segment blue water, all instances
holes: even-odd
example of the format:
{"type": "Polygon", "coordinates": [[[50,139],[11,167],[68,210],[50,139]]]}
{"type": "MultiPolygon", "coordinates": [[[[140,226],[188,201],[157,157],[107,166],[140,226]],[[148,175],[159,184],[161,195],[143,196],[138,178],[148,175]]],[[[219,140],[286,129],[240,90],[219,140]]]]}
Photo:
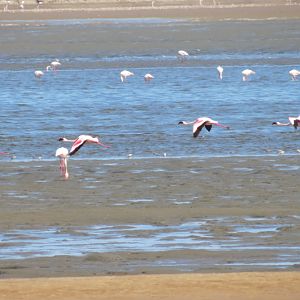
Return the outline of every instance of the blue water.
{"type": "Polygon", "coordinates": [[[1,150],[11,152],[19,159],[52,158],[56,148],[61,145],[56,139],[61,136],[73,138],[81,134],[99,134],[104,142],[111,145],[110,150],[100,151],[98,147],[90,146],[81,149],[77,156],[81,158],[121,158],[132,152],[136,157],[150,157],[156,154],[166,153],[170,156],[191,156],[258,155],[274,153],[280,148],[293,154],[299,146],[300,132],[295,131],[292,127],[271,127],[272,121],[286,121],[289,115],[299,116],[299,96],[300,81],[291,81],[287,73],[292,66],[264,65],[251,66],[257,73],[247,82],[242,82],[240,71],[247,66],[225,66],[223,81],[218,81],[214,67],[159,67],[148,69],[130,69],[136,74],[124,84],[120,83],[119,75],[120,69],[81,69],[61,70],[55,74],[49,72],[40,80],[36,80],[31,71],[0,71],[0,81],[3,83],[0,96],[1,108],[1,128],[0,132],[1,150]],[[191,121],[200,116],[208,116],[222,123],[231,126],[230,131],[215,127],[210,133],[203,131],[200,138],[192,139],[192,127],[181,127],[177,125],[178,121],[185,120],[191,121]],[[156,77],[149,85],[144,83],[143,74],[150,72],[156,77]]]}

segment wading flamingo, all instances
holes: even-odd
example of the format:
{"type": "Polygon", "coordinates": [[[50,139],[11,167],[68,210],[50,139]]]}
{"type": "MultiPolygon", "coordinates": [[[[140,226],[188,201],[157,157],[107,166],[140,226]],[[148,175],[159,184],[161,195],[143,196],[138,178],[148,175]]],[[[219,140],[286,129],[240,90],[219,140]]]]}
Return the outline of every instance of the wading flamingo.
{"type": "Polygon", "coordinates": [[[294,126],[294,127],[296,130],[299,125],[300,127],[300,116],[296,117],[288,117],[289,122],[288,123],[274,122],[273,121],[272,125],[283,126],[294,126]]]}
{"type": "Polygon", "coordinates": [[[37,71],[34,71],[34,76],[37,78],[41,78],[44,74],[45,73],[39,70],[35,70],[37,71]]]}
{"type": "Polygon", "coordinates": [[[297,80],[297,76],[299,76],[300,75],[300,71],[295,69],[293,69],[289,71],[289,75],[290,75],[292,80],[297,80]]]}
{"type": "Polygon", "coordinates": [[[69,178],[69,174],[67,168],[67,159],[69,155],[68,149],[61,147],[56,150],[55,156],[60,158],[60,168],[61,176],[64,176],[65,179],[67,179],[69,178]]]}
{"type": "Polygon", "coordinates": [[[64,137],[61,137],[57,140],[65,142],[72,142],[73,144],[70,150],[69,155],[71,156],[75,154],[85,143],[92,143],[100,145],[106,148],[107,148],[111,147],[100,142],[99,138],[88,135],[80,135],[78,138],[71,140],[64,137]]]}
{"type": "Polygon", "coordinates": [[[242,75],[243,75],[242,79],[243,81],[247,81],[250,75],[252,75],[256,74],[255,71],[254,71],[250,69],[246,69],[242,71],[242,75]]]}
{"type": "Polygon", "coordinates": [[[182,125],[193,125],[193,137],[196,138],[204,127],[205,127],[207,131],[210,131],[213,125],[214,125],[227,129],[231,128],[229,127],[221,124],[217,121],[210,119],[212,118],[205,117],[201,117],[191,122],[181,121],[177,124],[182,125]]]}
{"type": "Polygon", "coordinates": [[[183,50],[179,50],[177,53],[177,56],[180,61],[183,62],[186,60],[189,55],[188,52],[187,52],[183,50]]]}
{"type": "Polygon", "coordinates": [[[145,73],[144,80],[146,82],[150,82],[153,78],[154,80],[154,76],[152,74],[148,73],[146,75],[145,73]]]}
{"type": "Polygon", "coordinates": [[[122,70],[124,71],[120,72],[120,77],[122,82],[123,82],[125,81],[127,77],[132,76],[135,74],[131,72],[126,70],[122,70]]]}
{"type": "Polygon", "coordinates": [[[61,65],[60,61],[57,59],[53,61],[50,63],[50,67],[51,66],[53,71],[56,71],[61,65]]]}
{"type": "Polygon", "coordinates": [[[224,71],[223,67],[219,65],[217,68],[218,73],[220,81],[221,80],[223,79],[223,71],[224,71]]]}

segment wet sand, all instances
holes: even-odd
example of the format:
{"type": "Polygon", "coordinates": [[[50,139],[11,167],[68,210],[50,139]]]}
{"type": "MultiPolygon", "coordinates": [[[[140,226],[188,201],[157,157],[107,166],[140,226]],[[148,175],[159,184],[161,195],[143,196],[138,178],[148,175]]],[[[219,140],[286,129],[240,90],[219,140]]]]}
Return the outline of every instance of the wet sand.
{"type": "Polygon", "coordinates": [[[253,273],[209,274],[151,275],[129,276],[115,276],[84,278],[57,278],[22,280],[0,280],[0,300],[7,300],[14,299],[19,300],[28,299],[32,300],[49,299],[71,300],[98,299],[146,299],[173,299],[177,300],[190,299],[197,299],[214,300],[219,299],[230,300],[250,299],[269,300],[295,300],[299,299],[300,289],[300,272],[282,272],[280,273],[253,273]]]}
{"type": "MultiPolygon", "coordinates": [[[[129,224],[147,224],[169,226],[203,219],[230,218],[233,226],[242,226],[245,218],[270,218],[279,229],[263,242],[269,247],[276,245],[300,246],[298,232],[300,224],[298,216],[300,211],[298,178],[300,171],[298,164],[299,156],[287,156],[216,158],[185,158],[127,159],[115,161],[89,161],[71,160],[69,165],[70,177],[67,181],[59,177],[58,161],[16,162],[1,162],[1,179],[0,228],[3,233],[15,229],[33,229],[55,227],[60,231],[72,233],[73,227],[88,226],[101,224],[125,226],[129,224]]],[[[171,267],[156,261],[188,261],[194,267],[190,270],[194,272],[273,270],[273,266],[255,265],[255,263],[284,255],[284,250],[250,249],[228,251],[226,249],[218,251],[181,249],[169,251],[146,251],[91,253],[79,257],[63,256],[0,260],[0,278],[24,277],[83,276],[117,274],[165,273],[179,273],[189,270],[174,263],[171,267]],[[243,262],[240,266],[233,267],[235,262],[243,262]]],[[[230,226],[219,223],[210,225],[212,233],[225,242],[233,236],[230,226]]],[[[241,231],[237,237],[248,240],[249,233],[241,231]]],[[[299,266],[295,263],[290,265],[289,270],[297,270],[299,266]]],[[[147,236],[147,229],[136,234],[147,236]]],[[[0,249],[10,246],[4,242],[0,249]]]]}
{"type": "Polygon", "coordinates": [[[75,19],[98,18],[178,18],[176,19],[186,18],[205,21],[220,20],[255,19],[253,20],[280,19],[299,19],[300,11],[300,5],[285,5],[279,4],[274,0],[274,5],[258,6],[253,5],[237,6],[233,6],[201,7],[193,3],[182,6],[163,6],[151,7],[151,0],[142,6],[129,2],[129,7],[121,3],[89,4],[76,3],[68,4],[46,4],[40,9],[36,9],[32,6],[29,6],[23,11],[16,9],[6,12],[0,12],[1,20],[36,20],[59,19],[75,19]]]}

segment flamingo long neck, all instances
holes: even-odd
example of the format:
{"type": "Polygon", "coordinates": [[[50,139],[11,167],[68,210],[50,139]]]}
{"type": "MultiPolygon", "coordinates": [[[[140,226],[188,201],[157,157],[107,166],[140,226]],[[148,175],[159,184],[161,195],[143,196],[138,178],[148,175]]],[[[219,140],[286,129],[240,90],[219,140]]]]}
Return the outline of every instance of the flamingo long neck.
{"type": "Polygon", "coordinates": [[[276,122],[276,125],[279,126],[290,126],[293,124],[289,123],[286,123],[276,122]]]}
{"type": "Polygon", "coordinates": [[[72,142],[72,143],[76,141],[76,139],[70,139],[64,138],[63,141],[66,142],[72,142]]]}

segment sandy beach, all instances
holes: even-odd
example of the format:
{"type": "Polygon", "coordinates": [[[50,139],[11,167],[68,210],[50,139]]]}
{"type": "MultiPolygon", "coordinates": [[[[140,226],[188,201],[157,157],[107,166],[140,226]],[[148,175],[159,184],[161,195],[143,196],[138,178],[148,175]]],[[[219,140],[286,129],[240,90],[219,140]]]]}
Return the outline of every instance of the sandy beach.
{"type": "Polygon", "coordinates": [[[63,278],[4,280],[0,280],[0,300],[16,299],[20,300],[57,299],[63,300],[96,299],[122,299],[126,300],[139,299],[173,299],[177,300],[190,299],[197,299],[214,300],[218,299],[233,300],[243,299],[278,300],[295,300],[299,298],[300,290],[300,273],[288,272],[290,273],[283,272],[279,273],[247,273],[209,274],[151,275],[127,276],[90,277],[86,278],[63,278]]]}
{"type": "MultiPolygon", "coordinates": [[[[214,234],[214,238],[225,243],[236,237],[248,243],[254,239],[250,232],[234,232],[230,229],[247,224],[247,218],[266,220],[277,229],[261,242],[264,247],[257,250],[220,250],[216,251],[179,249],[170,251],[117,251],[75,256],[69,255],[0,260],[0,299],[61,299],[196,299],[281,299],[290,300],[300,298],[300,280],[299,265],[297,260],[285,269],[275,269],[258,263],[286,256],[285,250],[279,247],[271,251],[267,249],[276,245],[292,247],[299,245],[299,167],[299,155],[262,157],[184,158],[127,159],[119,161],[70,161],[70,178],[67,182],[59,177],[57,161],[45,161],[21,162],[15,161],[1,162],[0,200],[0,229],[8,236],[16,230],[26,230],[56,228],[58,232],[76,236],[78,227],[85,227],[102,224],[124,227],[136,224],[150,224],[158,227],[158,233],[167,231],[166,227],[189,223],[202,218],[208,221],[206,226],[214,234]],[[190,270],[175,264],[159,265],[160,261],[188,261],[190,270]],[[230,226],[221,222],[229,219],[230,226]]],[[[289,19],[299,20],[300,5],[285,5],[241,7],[153,7],[102,7],[90,5],[74,4],[62,7],[58,5],[45,5],[39,10],[29,7],[22,11],[16,9],[6,12],[0,11],[0,30],[8,30],[7,21],[32,20],[103,18],[188,18],[196,21],[289,19]]],[[[16,44],[6,45],[8,53],[12,48],[18,53],[26,43],[22,40],[16,44]]],[[[13,245],[0,240],[0,254],[13,245]]],[[[145,228],[138,234],[145,237],[149,232],[145,228]]],[[[27,235],[20,232],[20,238],[25,240],[27,235]]],[[[43,46],[42,42],[37,49],[32,51],[40,51],[43,46]]],[[[26,42],[31,46],[33,39],[26,42]]],[[[296,249],[292,254],[297,256],[296,249]]]]}

